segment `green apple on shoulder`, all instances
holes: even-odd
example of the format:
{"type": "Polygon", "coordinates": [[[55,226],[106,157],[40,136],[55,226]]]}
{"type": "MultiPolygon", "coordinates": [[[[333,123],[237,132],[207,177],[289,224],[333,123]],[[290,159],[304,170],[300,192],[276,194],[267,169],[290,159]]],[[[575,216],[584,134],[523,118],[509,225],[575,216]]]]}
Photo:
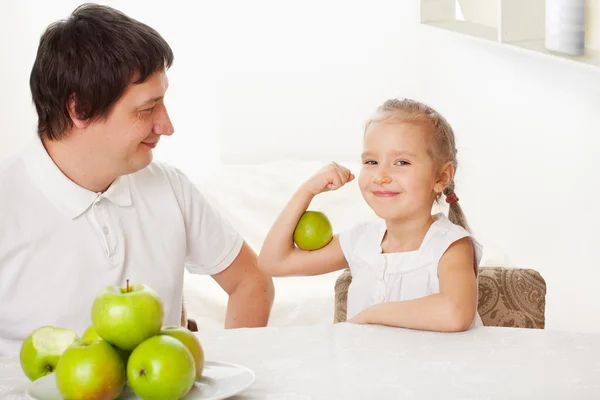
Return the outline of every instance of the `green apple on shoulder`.
{"type": "Polygon", "coordinates": [[[300,218],[295,228],[293,235],[294,242],[300,249],[310,251],[322,248],[329,244],[333,238],[333,231],[330,221],[324,213],[317,211],[309,211],[304,212],[300,218]]]}

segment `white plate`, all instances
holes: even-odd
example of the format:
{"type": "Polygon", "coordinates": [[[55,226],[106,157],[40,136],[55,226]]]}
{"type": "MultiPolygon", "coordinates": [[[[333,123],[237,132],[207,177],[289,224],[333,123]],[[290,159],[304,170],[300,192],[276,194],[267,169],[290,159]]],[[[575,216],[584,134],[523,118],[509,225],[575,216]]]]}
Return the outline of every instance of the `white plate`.
{"type": "MultiPolygon", "coordinates": [[[[235,364],[220,362],[206,361],[203,372],[203,376],[200,380],[196,381],[194,386],[184,398],[186,400],[216,400],[225,399],[240,393],[252,385],[255,379],[255,374],[249,368],[235,364]]],[[[55,374],[50,374],[28,384],[25,389],[25,393],[31,400],[62,400],[62,397],[56,385],[55,374]]],[[[121,400],[130,400],[139,399],[127,384],[118,399],[121,400]]]]}

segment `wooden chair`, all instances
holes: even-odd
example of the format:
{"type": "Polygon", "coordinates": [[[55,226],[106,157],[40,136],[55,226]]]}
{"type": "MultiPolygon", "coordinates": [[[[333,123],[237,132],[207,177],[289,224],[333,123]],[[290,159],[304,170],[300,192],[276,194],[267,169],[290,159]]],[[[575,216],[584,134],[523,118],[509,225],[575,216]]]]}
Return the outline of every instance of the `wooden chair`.
{"type": "Polygon", "coordinates": [[[197,324],[195,320],[193,319],[188,319],[186,310],[184,298],[182,298],[182,303],[181,322],[181,326],[186,327],[191,331],[193,332],[197,332],[198,330],[197,324]]]}

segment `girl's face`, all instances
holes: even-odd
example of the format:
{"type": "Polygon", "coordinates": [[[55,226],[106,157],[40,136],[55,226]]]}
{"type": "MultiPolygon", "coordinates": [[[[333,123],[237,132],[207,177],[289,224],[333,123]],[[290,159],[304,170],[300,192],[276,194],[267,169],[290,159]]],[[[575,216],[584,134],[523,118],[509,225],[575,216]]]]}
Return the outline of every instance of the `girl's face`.
{"type": "Polygon", "coordinates": [[[362,167],[358,181],[361,192],[365,200],[380,218],[388,220],[398,220],[422,213],[430,213],[437,193],[441,192],[444,188],[440,183],[438,177],[438,170],[430,153],[432,134],[428,128],[422,124],[406,122],[402,123],[392,123],[378,122],[370,125],[364,136],[364,151],[362,155],[362,167]]]}

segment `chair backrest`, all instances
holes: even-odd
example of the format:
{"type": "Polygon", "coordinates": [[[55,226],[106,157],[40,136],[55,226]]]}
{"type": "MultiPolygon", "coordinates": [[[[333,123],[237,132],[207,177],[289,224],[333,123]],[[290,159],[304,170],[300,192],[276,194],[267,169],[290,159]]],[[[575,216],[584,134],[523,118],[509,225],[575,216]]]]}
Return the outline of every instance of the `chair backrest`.
{"type": "Polygon", "coordinates": [[[483,267],[479,269],[478,288],[478,311],[485,326],[491,326],[531,328],[543,329],[545,326],[546,282],[538,272],[532,269],[493,267],[483,267]]]}
{"type": "Polygon", "coordinates": [[[198,330],[197,324],[195,320],[193,319],[188,319],[187,316],[187,312],[185,304],[185,298],[182,294],[182,307],[180,321],[181,326],[188,328],[189,330],[193,332],[197,332],[198,330]]]}
{"type": "MultiPolygon", "coordinates": [[[[478,281],[478,312],[485,326],[515,327],[544,329],[545,325],[545,308],[546,286],[545,280],[537,271],[530,269],[495,267],[480,267],[478,281]]],[[[350,270],[346,268],[337,279],[335,285],[335,304],[334,323],[346,322],[347,302],[347,293],[352,280],[350,270]]]]}

